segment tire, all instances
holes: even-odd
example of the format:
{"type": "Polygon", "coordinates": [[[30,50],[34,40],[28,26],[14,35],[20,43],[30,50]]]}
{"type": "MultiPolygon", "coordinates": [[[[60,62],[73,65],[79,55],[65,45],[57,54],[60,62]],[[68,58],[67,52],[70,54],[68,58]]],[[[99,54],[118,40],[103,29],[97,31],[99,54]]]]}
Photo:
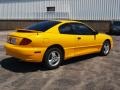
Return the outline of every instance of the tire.
{"type": "Polygon", "coordinates": [[[100,54],[100,55],[105,56],[107,56],[109,54],[111,47],[110,41],[106,40],[103,44],[100,54]]]}
{"type": "Polygon", "coordinates": [[[63,52],[58,48],[51,48],[47,50],[44,56],[44,62],[43,63],[44,67],[51,70],[52,69],[58,68],[63,60],[64,56],[63,57],[63,52]]]}

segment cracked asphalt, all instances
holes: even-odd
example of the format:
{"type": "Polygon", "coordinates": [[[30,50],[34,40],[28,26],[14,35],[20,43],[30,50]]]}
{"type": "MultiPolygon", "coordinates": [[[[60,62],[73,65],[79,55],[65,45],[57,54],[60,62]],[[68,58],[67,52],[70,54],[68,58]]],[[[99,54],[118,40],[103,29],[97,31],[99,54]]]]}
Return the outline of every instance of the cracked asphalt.
{"type": "Polygon", "coordinates": [[[10,32],[4,31],[0,32],[0,90],[120,90],[120,36],[113,36],[114,42],[114,46],[109,55],[104,57],[102,57],[96,54],[89,55],[73,58],[68,61],[65,61],[58,69],[52,70],[47,70],[42,67],[41,64],[37,63],[30,63],[22,62],[12,57],[5,55],[5,52],[3,46],[6,40],[6,35],[10,32]]]}

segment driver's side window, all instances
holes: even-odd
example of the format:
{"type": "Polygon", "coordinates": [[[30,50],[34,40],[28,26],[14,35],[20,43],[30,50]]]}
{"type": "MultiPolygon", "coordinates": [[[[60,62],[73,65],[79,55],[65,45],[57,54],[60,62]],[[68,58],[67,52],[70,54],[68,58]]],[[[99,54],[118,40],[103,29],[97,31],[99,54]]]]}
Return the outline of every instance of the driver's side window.
{"type": "Polygon", "coordinates": [[[93,35],[94,33],[92,32],[94,31],[90,29],[90,28],[83,24],[79,23],[72,23],[72,28],[74,32],[74,34],[81,35],[93,35]]]}

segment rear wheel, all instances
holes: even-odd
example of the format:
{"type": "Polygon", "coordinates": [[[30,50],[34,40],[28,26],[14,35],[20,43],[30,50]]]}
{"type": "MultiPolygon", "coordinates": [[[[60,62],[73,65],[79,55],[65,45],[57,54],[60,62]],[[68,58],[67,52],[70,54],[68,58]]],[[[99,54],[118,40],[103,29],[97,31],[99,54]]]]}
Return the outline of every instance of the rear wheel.
{"type": "Polygon", "coordinates": [[[59,67],[63,59],[63,55],[62,51],[58,48],[51,48],[47,50],[44,57],[44,66],[48,69],[54,69],[59,67]]]}
{"type": "Polygon", "coordinates": [[[100,54],[103,56],[105,56],[109,54],[111,47],[110,41],[106,40],[103,44],[100,54]]]}

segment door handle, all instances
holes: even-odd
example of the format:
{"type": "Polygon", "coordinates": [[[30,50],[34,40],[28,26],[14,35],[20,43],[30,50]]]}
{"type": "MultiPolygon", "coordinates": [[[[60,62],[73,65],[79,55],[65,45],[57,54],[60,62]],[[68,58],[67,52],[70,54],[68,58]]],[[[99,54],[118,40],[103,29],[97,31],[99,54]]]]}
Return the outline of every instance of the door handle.
{"type": "Polygon", "coordinates": [[[76,38],[79,40],[82,38],[80,37],[76,38]]]}

